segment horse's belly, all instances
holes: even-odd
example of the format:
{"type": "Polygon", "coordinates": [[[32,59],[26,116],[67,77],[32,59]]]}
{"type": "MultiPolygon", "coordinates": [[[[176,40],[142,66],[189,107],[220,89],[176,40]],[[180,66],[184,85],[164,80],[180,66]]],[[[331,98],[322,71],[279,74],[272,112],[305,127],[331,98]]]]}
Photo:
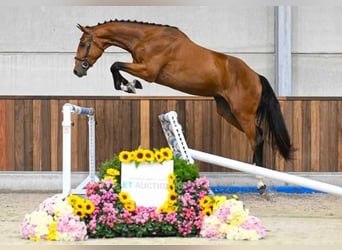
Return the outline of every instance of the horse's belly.
{"type": "Polygon", "coordinates": [[[215,96],[217,93],[217,82],[210,79],[204,79],[199,77],[199,75],[185,75],[184,72],[180,74],[172,74],[164,72],[161,72],[158,77],[156,81],[159,84],[164,85],[177,90],[190,94],[194,95],[207,96],[215,96]]]}

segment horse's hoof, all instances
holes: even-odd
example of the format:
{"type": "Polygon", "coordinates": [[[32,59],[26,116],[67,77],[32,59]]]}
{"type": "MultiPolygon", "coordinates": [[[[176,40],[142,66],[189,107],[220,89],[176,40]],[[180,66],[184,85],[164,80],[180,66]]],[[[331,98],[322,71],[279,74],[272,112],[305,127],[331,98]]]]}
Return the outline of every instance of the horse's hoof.
{"type": "Polygon", "coordinates": [[[140,83],[141,82],[135,79],[134,81],[133,79],[133,86],[138,89],[143,89],[142,84],[140,83]]]}
{"type": "Polygon", "coordinates": [[[266,190],[267,186],[265,184],[263,185],[259,187],[258,186],[258,191],[260,195],[264,194],[266,190]]]}
{"type": "Polygon", "coordinates": [[[128,87],[127,85],[127,89],[126,92],[128,93],[135,94],[136,92],[135,88],[133,86],[129,85],[128,87]]]}

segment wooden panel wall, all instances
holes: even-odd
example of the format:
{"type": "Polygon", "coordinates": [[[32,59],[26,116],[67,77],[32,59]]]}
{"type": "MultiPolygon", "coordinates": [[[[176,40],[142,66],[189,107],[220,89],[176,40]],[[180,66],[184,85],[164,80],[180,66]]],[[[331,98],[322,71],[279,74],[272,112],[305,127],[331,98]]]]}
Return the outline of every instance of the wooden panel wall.
{"type": "MultiPolygon", "coordinates": [[[[158,118],[159,114],[174,110],[178,113],[178,119],[183,129],[189,147],[246,162],[252,162],[252,153],[246,139],[245,135],[225,122],[221,117],[217,115],[214,101],[209,98],[190,97],[182,98],[132,98],[124,97],[120,98],[100,97],[0,97],[0,171],[62,171],[62,108],[64,104],[69,102],[78,106],[94,107],[96,111],[96,166],[109,159],[124,148],[130,150],[140,146],[152,148],[167,146],[158,118]]],[[[342,113],[342,98],[281,98],[280,103],[295,149],[293,160],[286,162],[280,157],[266,144],[265,153],[266,167],[282,171],[315,172],[335,172],[342,171],[342,122],[340,118],[342,113]]],[[[86,171],[88,167],[88,117],[72,115],[74,126],[72,130],[72,167],[74,171],[86,171]]],[[[199,163],[201,171],[230,171],[220,167],[199,163]]]]}

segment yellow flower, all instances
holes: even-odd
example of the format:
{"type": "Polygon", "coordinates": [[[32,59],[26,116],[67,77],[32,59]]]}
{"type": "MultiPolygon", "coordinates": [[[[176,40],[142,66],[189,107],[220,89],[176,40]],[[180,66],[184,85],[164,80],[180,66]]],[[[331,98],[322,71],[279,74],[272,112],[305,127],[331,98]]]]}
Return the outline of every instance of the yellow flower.
{"type": "Polygon", "coordinates": [[[120,171],[116,169],[112,168],[108,168],[106,171],[106,174],[110,176],[119,176],[120,175],[120,171]]]}
{"type": "Polygon", "coordinates": [[[88,215],[92,214],[95,209],[95,206],[91,200],[87,199],[83,202],[85,202],[85,214],[89,214],[88,215]]]}
{"type": "Polygon", "coordinates": [[[168,193],[168,197],[167,199],[169,203],[174,204],[177,202],[177,197],[178,197],[177,193],[173,191],[174,192],[170,192],[168,193]]]}
{"type": "Polygon", "coordinates": [[[149,162],[153,162],[154,160],[154,154],[152,150],[146,149],[144,151],[144,161],[149,162]]]}
{"type": "Polygon", "coordinates": [[[113,182],[111,183],[116,183],[117,182],[116,178],[112,176],[106,175],[106,177],[105,175],[103,179],[106,180],[110,180],[113,182]]]}
{"type": "Polygon", "coordinates": [[[168,183],[173,183],[174,182],[176,178],[174,174],[172,173],[171,172],[168,176],[168,183]]]}
{"type": "Polygon", "coordinates": [[[230,209],[230,214],[228,217],[227,222],[232,226],[237,226],[243,223],[247,218],[249,213],[248,214],[248,210],[245,210],[243,205],[241,202],[237,201],[235,201],[236,203],[230,209]]]}
{"type": "Polygon", "coordinates": [[[176,212],[178,210],[178,206],[173,202],[169,200],[166,200],[161,207],[160,206],[157,210],[158,213],[169,213],[176,212]]]}
{"type": "Polygon", "coordinates": [[[224,196],[215,195],[213,198],[214,202],[213,203],[213,207],[214,211],[218,209],[225,201],[226,203],[227,198],[228,197],[224,196]]]}
{"type": "Polygon", "coordinates": [[[127,163],[131,162],[133,159],[133,157],[132,152],[128,151],[121,151],[119,154],[119,158],[120,162],[127,163]]]}
{"type": "Polygon", "coordinates": [[[168,147],[164,147],[166,148],[161,148],[160,151],[162,154],[164,158],[164,160],[172,160],[173,155],[171,149],[168,147]]]}
{"type": "Polygon", "coordinates": [[[160,151],[156,151],[154,154],[155,158],[155,160],[159,163],[163,162],[164,161],[164,157],[162,153],[160,151]]]}
{"type": "Polygon", "coordinates": [[[170,213],[175,212],[179,209],[178,208],[176,205],[170,205],[166,207],[166,213],[170,213]]]}
{"type": "Polygon", "coordinates": [[[213,212],[211,208],[209,207],[207,207],[203,209],[202,212],[203,215],[208,216],[212,215],[213,212]]]}
{"type": "Polygon", "coordinates": [[[200,206],[203,208],[207,208],[211,206],[212,206],[213,201],[211,197],[207,196],[205,196],[201,198],[200,202],[200,206]]]}
{"type": "Polygon", "coordinates": [[[50,224],[49,228],[49,232],[47,236],[46,235],[46,240],[53,241],[51,240],[56,240],[57,236],[57,225],[56,221],[54,221],[50,224]]]}
{"type": "Polygon", "coordinates": [[[132,200],[128,200],[128,201],[124,203],[124,208],[130,212],[133,212],[135,209],[135,202],[132,200]]]}
{"type": "Polygon", "coordinates": [[[82,198],[76,195],[71,194],[71,196],[70,194],[68,198],[68,202],[72,207],[76,206],[74,205],[77,204],[82,198]]]}
{"type": "Polygon", "coordinates": [[[145,159],[144,149],[138,148],[138,149],[134,151],[134,160],[138,163],[140,163],[144,161],[145,159]]]}
{"type": "Polygon", "coordinates": [[[175,185],[170,183],[168,185],[167,183],[167,188],[168,192],[175,192],[175,185]]]}
{"type": "Polygon", "coordinates": [[[166,213],[164,206],[160,206],[157,210],[157,213],[163,214],[161,213],[166,213]]]}
{"type": "Polygon", "coordinates": [[[120,202],[124,204],[130,200],[131,200],[130,194],[127,192],[123,191],[118,194],[118,195],[120,202]]]}
{"type": "Polygon", "coordinates": [[[76,215],[80,217],[80,218],[84,218],[86,214],[85,215],[85,210],[84,209],[76,208],[74,210],[74,215],[76,215]]]}

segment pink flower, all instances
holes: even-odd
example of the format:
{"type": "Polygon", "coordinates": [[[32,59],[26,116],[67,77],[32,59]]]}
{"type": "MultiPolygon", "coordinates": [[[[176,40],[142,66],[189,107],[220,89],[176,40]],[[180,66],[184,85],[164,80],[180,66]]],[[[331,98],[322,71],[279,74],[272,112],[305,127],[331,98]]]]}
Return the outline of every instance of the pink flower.
{"type": "Polygon", "coordinates": [[[257,217],[253,216],[249,216],[245,222],[239,226],[241,226],[241,228],[248,230],[255,230],[259,236],[259,239],[265,238],[266,233],[266,229],[265,227],[257,217]]]}

